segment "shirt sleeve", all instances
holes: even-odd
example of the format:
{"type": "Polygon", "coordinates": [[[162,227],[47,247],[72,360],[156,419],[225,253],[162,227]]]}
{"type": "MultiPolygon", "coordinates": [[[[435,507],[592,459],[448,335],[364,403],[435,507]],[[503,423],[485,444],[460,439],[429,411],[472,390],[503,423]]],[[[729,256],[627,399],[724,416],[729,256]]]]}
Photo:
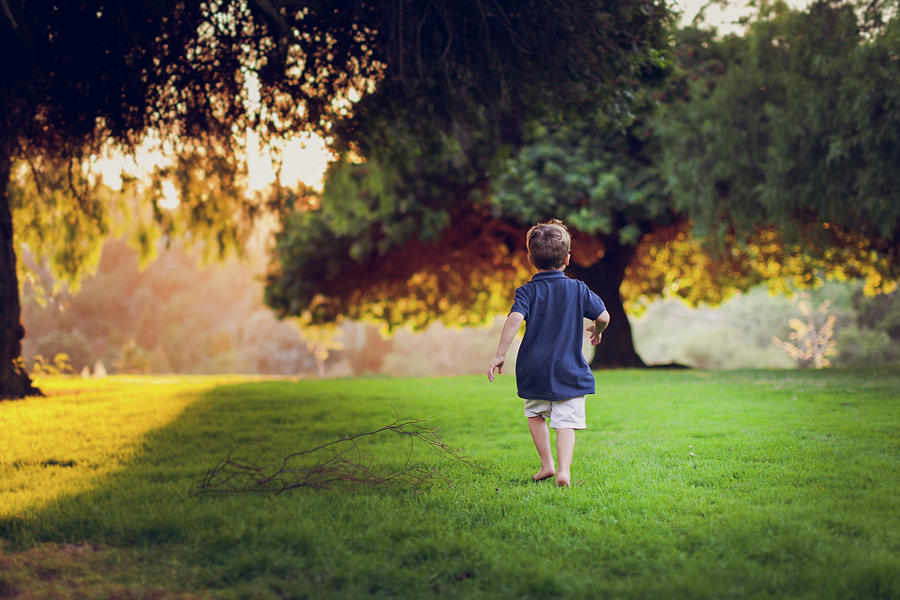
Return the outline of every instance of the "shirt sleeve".
{"type": "Polygon", "coordinates": [[[528,295],[523,287],[518,287],[515,293],[515,298],[510,313],[515,312],[521,313],[527,321],[529,315],[530,303],[528,295]]]}
{"type": "Polygon", "coordinates": [[[594,320],[607,309],[599,296],[589,289],[587,285],[582,282],[582,308],[584,318],[594,320]]]}

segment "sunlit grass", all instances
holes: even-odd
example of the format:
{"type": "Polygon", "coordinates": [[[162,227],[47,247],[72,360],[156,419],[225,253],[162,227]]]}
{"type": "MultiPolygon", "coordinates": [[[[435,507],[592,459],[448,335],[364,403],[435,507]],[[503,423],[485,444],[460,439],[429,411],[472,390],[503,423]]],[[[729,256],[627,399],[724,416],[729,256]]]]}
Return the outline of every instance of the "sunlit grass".
{"type": "Polygon", "coordinates": [[[44,377],[36,381],[47,396],[17,401],[0,402],[0,491],[0,518],[23,514],[65,494],[73,494],[87,490],[105,475],[122,467],[140,450],[141,437],[148,432],[170,423],[202,393],[216,386],[236,381],[236,377],[111,377],[100,379],[85,379],[69,377],[44,377]]]}
{"type": "MultiPolygon", "coordinates": [[[[74,458],[74,469],[111,460],[118,466],[41,506],[0,518],[0,537],[7,542],[6,555],[0,546],[0,587],[41,595],[44,583],[36,563],[54,560],[58,588],[67,577],[106,596],[159,597],[192,593],[218,598],[424,598],[899,598],[900,590],[900,369],[847,371],[758,371],[714,372],[618,371],[597,373],[598,391],[588,402],[588,429],[578,435],[571,490],[529,481],[537,463],[511,376],[489,385],[483,377],[267,382],[214,386],[220,380],[184,379],[154,388],[141,379],[104,383],[82,393],[23,403],[17,407],[19,422],[48,449],[31,459],[74,458]],[[278,460],[285,454],[391,422],[395,409],[401,416],[432,418],[443,440],[484,468],[480,470],[424,450],[413,453],[412,464],[436,467],[440,474],[432,486],[301,489],[278,495],[189,496],[188,489],[213,465],[238,445],[250,443],[260,460],[278,460]],[[100,424],[155,418],[157,424],[119,444],[100,424]],[[91,427],[93,442],[72,440],[80,429],[68,426],[77,410],[91,427]],[[52,448],[80,448],[80,453],[49,453],[52,448]]],[[[404,444],[387,439],[366,444],[367,458],[379,464],[400,464],[406,457],[404,444]]],[[[19,481],[26,491],[41,488],[56,465],[28,471],[19,481]]]]}

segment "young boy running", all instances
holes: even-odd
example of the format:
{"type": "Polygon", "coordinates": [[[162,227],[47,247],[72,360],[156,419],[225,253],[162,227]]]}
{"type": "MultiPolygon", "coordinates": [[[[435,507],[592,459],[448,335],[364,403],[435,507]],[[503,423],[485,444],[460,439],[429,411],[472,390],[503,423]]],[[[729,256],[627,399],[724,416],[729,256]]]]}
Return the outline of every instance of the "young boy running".
{"type": "Polygon", "coordinates": [[[557,219],[531,227],[526,238],[529,260],[538,271],[530,281],[516,290],[515,299],[502,331],[496,355],[489,365],[488,378],[493,382],[495,368],[500,374],[509,347],[523,321],[527,323],[524,337],[517,355],[516,372],[518,395],[524,399],[524,411],[534,443],[541,460],[541,468],[532,476],[536,482],[555,475],[558,486],[571,486],[570,468],[574,451],[575,429],[585,429],[585,395],[595,393],[594,378],[582,354],[583,328],[585,317],[594,322],[587,327],[592,345],[600,344],[602,334],[609,322],[609,315],[601,299],[582,282],[567,277],[562,273],[570,261],[570,238],[567,228],[557,219]],[[550,417],[550,426],[556,430],[558,470],[554,466],[546,417],[550,417]]]}

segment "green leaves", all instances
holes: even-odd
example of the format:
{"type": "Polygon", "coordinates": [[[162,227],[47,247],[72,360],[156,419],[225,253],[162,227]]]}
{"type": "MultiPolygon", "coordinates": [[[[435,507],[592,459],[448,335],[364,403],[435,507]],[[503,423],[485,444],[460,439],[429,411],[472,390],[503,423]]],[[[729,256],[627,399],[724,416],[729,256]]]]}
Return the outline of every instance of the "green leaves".
{"type": "MultiPolygon", "coordinates": [[[[145,182],[126,174],[118,191],[109,187],[81,161],[43,158],[18,163],[8,189],[15,228],[15,241],[19,250],[26,248],[36,261],[49,267],[58,287],[65,284],[76,290],[80,280],[96,268],[102,246],[111,237],[124,236],[138,252],[142,267],[155,257],[161,240],[189,237],[206,260],[222,258],[240,249],[250,233],[255,214],[244,185],[246,174],[241,166],[225,156],[201,149],[176,156],[172,164],[155,168],[145,182]],[[168,184],[175,193],[177,202],[169,206],[163,190],[168,184]]],[[[20,280],[24,279],[28,265],[19,261],[20,280]]]]}
{"type": "MultiPolygon", "coordinates": [[[[46,261],[55,277],[60,281],[75,286],[81,277],[95,268],[99,260],[102,241],[115,227],[115,216],[122,213],[123,204],[119,198],[99,182],[85,177],[79,163],[73,164],[65,161],[37,160],[30,165],[18,164],[7,190],[15,226],[14,241],[19,248],[26,247],[34,255],[46,261]]],[[[28,267],[22,262],[16,266],[21,271],[28,267]]]]}
{"type": "Polygon", "coordinates": [[[571,122],[552,130],[538,127],[523,149],[504,163],[502,172],[493,184],[492,208],[497,215],[513,219],[524,225],[554,217],[559,218],[582,233],[617,235],[622,243],[634,246],[649,229],[672,223],[675,218],[668,215],[669,201],[665,191],[654,174],[653,164],[655,151],[653,140],[644,135],[648,127],[639,117],[625,127],[600,119],[585,119],[579,122],[571,122]]]}
{"type": "Polygon", "coordinates": [[[689,85],[690,102],[670,104],[658,122],[664,149],[664,171],[678,207],[692,215],[699,231],[723,236],[730,231],[748,237],[765,225],[779,229],[786,243],[801,244],[821,258],[827,248],[859,243],[895,265],[887,270],[896,276],[900,227],[900,105],[900,74],[895,56],[900,21],[895,17],[866,37],[851,5],[839,3],[815,3],[805,12],[782,11],[753,25],[745,38],[731,37],[715,44],[726,68],[723,75],[708,81],[698,79],[689,85]]]}

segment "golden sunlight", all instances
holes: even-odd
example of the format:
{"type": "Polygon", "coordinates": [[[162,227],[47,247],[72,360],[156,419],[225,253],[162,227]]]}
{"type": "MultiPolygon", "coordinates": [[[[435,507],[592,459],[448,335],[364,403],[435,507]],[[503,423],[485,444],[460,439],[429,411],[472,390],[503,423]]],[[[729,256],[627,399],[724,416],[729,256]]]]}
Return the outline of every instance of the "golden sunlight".
{"type": "MultiPolygon", "coordinates": [[[[249,191],[260,191],[275,181],[279,155],[281,165],[280,184],[291,188],[299,182],[316,189],[321,189],[325,172],[333,157],[322,138],[311,134],[302,134],[271,147],[261,147],[258,134],[249,131],[246,140],[249,191]]],[[[163,152],[149,149],[150,143],[137,150],[135,156],[109,155],[92,158],[90,169],[102,177],[104,184],[114,190],[121,189],[123,173],[146,181],[155,168],[168,162],[163,152]]],[[[163,207],[169,209],[178,205],[178,193],[173,183],[167,181],[163,186],[163,207]]]]}
{"type": "Polygon", "coordinates": [[[167,180],[162,183],[162,187],[163,199],[160,203],[160,207],[167,210],[171,210],[175,208],[179,205],[180,201],[178,192],[173,182],[167,180]]]}
{"type": "Polygon", "coordinates": [[[299,182],[316,189],[321,189],[325,172],[332,159],[332,155],[321,138],[312,134],[304,134],[278,144],[273,148],[260,148],[259,135],[250,131],[247,136],[247,153],[249,184],[251,190],[261,190],[275,181],[277,158],[280,154],[281,165],[280,184],[290,188],[299,182]]]}
{"type": "Polygon", "coordinates": [[[146,434],[174,422],[189,404],[214,387],[249,378],[221,377],[163,377],[135,379],[120,377],[86,380],[76,380],[66,377],[45,377],[38,382],[48,396],[21,402],[0,402],[0,429],[13,434],[0,437],[0,518],[20,517],[64,495],[74,495],[95,487],[105,475],[120,469],[141,452],[146,434]]]}

